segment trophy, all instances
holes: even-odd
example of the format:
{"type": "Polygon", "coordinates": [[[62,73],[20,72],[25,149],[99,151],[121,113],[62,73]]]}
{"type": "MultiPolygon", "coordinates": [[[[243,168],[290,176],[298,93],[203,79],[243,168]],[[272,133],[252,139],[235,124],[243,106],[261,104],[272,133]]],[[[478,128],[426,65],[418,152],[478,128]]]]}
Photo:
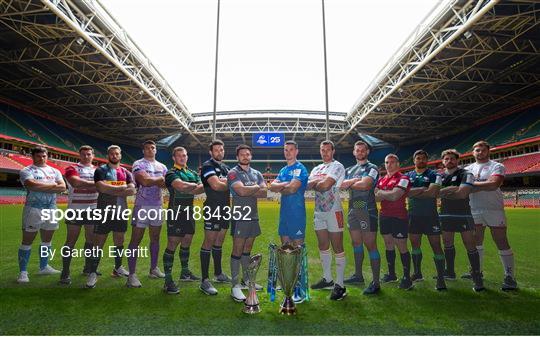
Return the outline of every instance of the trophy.
{"type": "Polygon", "coordinates": [[[301,246],[294,246],[288,243],[287,243],[277,249],[277,253],[278,277],[282,287],[285,297],[281,305],[280,310],[280,314],[293,315],[297,312],[292,296],[293,292],[299,276],[303,254],[303,250],[301,246]]]}
{"type": "Polygon", "coordinates": [[[246,297],[245,304],[243,310],[244,313],[252,314],[259,313],[261,310],[259,305],[259,301],[257,297],[255,283],[256,278],[256,274],[260,266],[262,259],[262,254],[257,254],[250,257],[250,261],[248,265],[246,273],[248,280],[248,296],[246,297]]]}

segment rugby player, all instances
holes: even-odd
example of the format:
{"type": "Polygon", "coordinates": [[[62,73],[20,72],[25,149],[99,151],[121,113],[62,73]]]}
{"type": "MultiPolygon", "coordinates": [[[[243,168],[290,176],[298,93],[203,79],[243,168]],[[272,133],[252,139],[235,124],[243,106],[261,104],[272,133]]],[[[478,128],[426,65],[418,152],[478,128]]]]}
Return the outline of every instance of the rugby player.
{"type": "MultiPolygon", "coordinates": [[[[288,164],[281,169],[275,180],[271,183],[270,190],[281,194],[279,223],[278,232],[282,244],[290,242],[297,246],[304,244],[306,221],[305,199],[304,195],[307,186],[308,174],[307,170],[304,165],[297,160],[298,152],[298,144],[294,141],[290,140],[285,142],[284,149],[284,156],[288,164]]],[[[293,299],[296,303],[303,302],[305,295],[300,291],[300,287],[296,286],[295,295],[293,299]]],[[[301,273],[305,272],[303,267],[301,273]]]]}
{"type": "Polygon", "coordinates": [[[61,272],[53,268],[48,264],[49,256],[51,249],[51,243],[54,232],[58,229],[58,223],[50,219],[43,219],[42,210],[52,210],[56,209],[56,194],[66,191],[66,186],[61,174],[58,170],[47,165],[48,152],[46,148],[39,146],[31,149],[31,154],[33,163],[20,171],[20,181],[27,191],[25,205],[23,209],[22,224],[22,239],[18,254],[19,266],[20,272],[17,281],[19,283],[29,283],[27,267],[31,251],[31,246],[36,236],[38,231],[40,231],[41,242],[40,246],[39,275],[46,275],[59,273],[61,272]]]}
{"type": "Polygon", "coordinates": [[[408,227],[408,215],[406,207],[406,196],[411,187],[409,178],[401,173],[399,159],[395,154],[388,154],[385,158],[385,167],[388,174],[378,181],[377,188],[375,192],[376,200],[381,202],[381,210],[379,216],[380,232],[383,237],[386,249],[386,258],[388,265],[388,273],[383,276],[382,283],[398,281],[395,271],[395,245],[399,249],[403,270],[403,276],[398,287],[407,290],[412,289],[413,285],[410,276],[410,269],[411,257],[407,247],[408,227]]]}
{"type": "Polygon", "coordinates": [[[315,167],[311,172],[308,181],[307,189],[311,189],[315,191],[315,200],[314,227],[317,238],[321,262],[323,269],[323,277],[316,283],[311,285],[311,289],[332,289],[330,300],[342,300],[347,294],[344,284],[344,274],[346,263],[345,253],[343,247],[343,211],[340,194],[340,187],[345,177],[345,170],[344,166],[333,158],[335,152],[334,143],[328,139],[320,143],[320,152],[323,163],[315,167]],[[330,247],[331,243],[335,255],[336,273],[336,282],[334,283],[331,270],[332,254],[330,247]]]}
{"type": "Polygon", "coordinates": [[[475,235],[476,244],[480,257],[480,269],[482,267],[484,234],[486,226],[490,228],[491,235],[499,251],[500,258],[503,266],[504,277],[501,289],[505,291],[517,289],[517,283],[514,277],[514,256],[507,237],[507,223],[504,209],[503,196],[500,187],[504,181],[505,169],[504,165],[489,159],[490,151],[490,145],[484,141],[474,143],[472,152],[476,162],[465,168],[472,173],[475,179],[470,197],[471,212],[474,220],[476,230],[475,235]]]}
{"type": "MultiPolygon", "coordinates": [[[[132,171],[136,183],[137,191],[133,213],[131,240],[128,246],[129,251],[135,251],[139,246],[144,235],[145,228],[149,227],[150,245],[150,263],[149,278],[164,278],[165,274],[159,270],[157,265],[159,256],[159,242],[162,225],[162,220],[161,213],[163,201],[161,188],[165,187],[165,176],[167,172],[166,166],[155,159],[157,151],[155,142],[151,140],[147,140],[142,145],[143,149],[143,158],[133,162],[132,171]]],[[[128,263],[129,275],[126,283],[127,287],[133,287],[137,288],[142,286],[136,274],[137,253],[128,255],[128,263]]]]}
{"type": "Polygon", "coordinates": [[[423,281],[423,276],[421,270],[422,255],[421,246],[421,240],[422,234],[426,235],[434,254],[434,261],[437,273],[437,279],[436,290],[445,290],[446,286],[444,278],[444,270],[445,266],[444,255],[441,244],[441,232],[437,208],[437,198],[441,185],[441,176],[434,170],[427,168],[428,158],[428,153],[423,150],[417,150],[413,155],[415,169],[406,174],[410,179],[412,187],[408,193],[409,231],[409,236],[412,248],[413,274],[411,278],[413,282],[423,281]]]}
{"type": "Polygon", "coordinates": [[[472,277],[474,285],[473,290],[478,292],[484,290],[483,282],[480,272],[480,265],[479,254],[474,241],[474,224],[469,203],[469,195],[473,188],[474,179],[471,173],[464,169],[458,167],[458,161],[460,154],[454,149],[449,149],[442,152],[441,157],[445,170],[442,176],[442,187],[439,193],[441,200],[441,206],[439,214],[442,231],[446,264],[445,278],[452,280],[456,279],[454,264],[455,257],[454,234],[457,232],[461,233],[462,240],[467,252],[472,271],[472,277]]]}
{"type": "MultiPolygon", "coordinates": [[[[121,148],[117,145],[112,145],[107,148],[108,163],[102,165],[95,170],[94,175],[94,180],[97,191],[99,192],[97,202],[96,209],[101,210],[104,219],[97,219],[94,228],[94,251],[96,252],[102,248],[110,232],[113,232],[113,242],[115,246],[115,264],[112,274],[115,277],[126,277],[130,274],[122,265],[122,257],[124,254],[124,240],[128,220],[118,215],[128,208],[127,201],[128,196],[135,195],[136,191],[132,175],[129,171],[120,165],[121,157],[122,159],[121,148]],[[116,215],[111,219],[105,218],[111,214],[106,213],[111,207],[115,209],[116,215]]],[[[97,270],[101,257],[99,253],[93,253],[88,259],[87,263],[90,265],[90,273],[88,276],[86,286],[89,288],[94,288],[97,281],[97,270]]]]}
{"type": "MultiPolygon", "coordinates": [[[[79,148],[80,161],[76,164],[72,165],[65,170],[65,175],[68,185],[68,209],[75,210],[96,209],[98,193],[95,186],[94,177],[94,173],[96,168],[92,163],[94,159],[94,149],[90,146],[84,145],[79,148]]],[[[82,220],[74,219],[73,221],[65,220],[67,227],[67,235],[63,249],[72,252],[77,241],[82,227],[84,226],[85,234],[85,240],[84,247],[85,251],[91,250],[93,246],[93,239],[94,223],[87,217],[88,213],[81,213],[82,220]]],[[[70,269],[72,254],[63,254],[63,267],[59,283],[68,285],[71,284],[70,269]]],[[[86,263],[82,273],[88,275],[89,271],[89,267],[86,263]]]]}
{"type": "Polygon", "coordinates": [[[364,257],[364,249],[363,245],[365,245],[368,251],[372,273],[372,281],[368,287],[362,292],[366,295],[377,294],[380,290],[380,255],[377,248],[376,239],[378,224],[378,212],[374,192],[379,176],[379,172],[378,167],[367,160],[370,152],[370,148],[368,144],[362,141],[357,141],[354,145],[353,154],[357,162],[355,165],[346,169],[346,177],[341,186],[342,189],[349,189],[349,195],[348,227],[353,247],[355,263],[355,273],[343,282],[347,284],[363,283],[364,279],[362,273],[362,265],[364,257]]]}
{"type": "Polygon", "coordinates": [[[195,230],[195,217],[193,203],[195,195],[203,193],[204,189],[198,174],[187,166],[188,158],[187,150],[183,147],[175,147],[172,152],[172,157],[175,165],[167,173],[165,179],[166,186],[169,191],[169,202],[168,209],[173,210],[172,215],[167,216],[167,234],[168,240],[167,247],[163,255],[163,262],[165,274],[165,278],[164,291],[170,294],[178,294],[179,291],[172,279],[172,270],[176,248],[180,245],[179,255],[181,263],[181,268],[180,281],[196,281],[201,280],[189,270],[189,261],[190,247],[195,230]]]}
{"type": "Polygon", "coordinates": [[[204,204],[205,211],[204,228],[204,238],[200,252],[201,272],[202,272],[200,290],[208,295],[215,295],[218,293],[216,288],[212,285],[209,279],[209,267],[211,254],[214,264],[214,281],[223,283],[230,282],[230,278],[223,273],[221,264],[222,260],[222,247],[225,236],[229,226],[230,220],[226,220],[225,207],[230,207],[230,195],[227,182],[227,175],[230,169],[227,165],[222,162],[224,155],[224,143],[220,140],[213,140],[209,146],[210,159],[204,162],[201,171],[201,177],[206,196],[204,204]]]}
{"type": "MultiPolygon", "coordinates": [[[[233,245],[230,264],[232,281],[231,296],[236,302],[243,302],[246,298],[242,291],[242,287],[239,279],[240,265],[242,268],[245,282],[248,283],[248,277],[246,272],[250,261],[251,251],[255,238],[261,234],[257,204],[257,198],[265,198],[267,195],[267,188],[262,174],[258,171],[250,167],[252,155],[252,150],[250,146],[243,144],[236,147],[236,156],[238,161],[238,165],[231,169],[228,173],[227,177],[229,189],[232,195],[232,201],[233,209],[239,209],[239,212],[232,212],[233,217],[231,234],[233,237],[233,245]]],[[[258,290],[263,288],[259,285],[257,285],[258,290]]]]}

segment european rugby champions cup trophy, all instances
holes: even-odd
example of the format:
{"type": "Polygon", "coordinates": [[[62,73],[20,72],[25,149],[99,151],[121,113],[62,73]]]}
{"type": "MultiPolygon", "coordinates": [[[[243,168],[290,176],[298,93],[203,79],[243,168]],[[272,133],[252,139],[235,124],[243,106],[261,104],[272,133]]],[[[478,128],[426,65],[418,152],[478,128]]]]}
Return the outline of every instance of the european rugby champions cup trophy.
{"type": "Polygon", "coordinates": [[[246,297],[245,304],[243,310],[244,313],[253,314],[258,313],[261,311],[258,298],[257,297],[255,283],[256,279],[256,275],[262,261],[262,254],[257,254],[251,257],[246,272],[248,280],[248,296],[246,297]]]}
{"type": "Polygon", "coordinates": [[[303,250],[301,246],[294,246],[288,243],[287,243],[277,249],[277,274],[282,287],[283,292],[285,296],[280,308],[280,314],[292,315],[296,314],[297,310],[292,297],[293,292],[299,276],[303,255],[303,250]]]}

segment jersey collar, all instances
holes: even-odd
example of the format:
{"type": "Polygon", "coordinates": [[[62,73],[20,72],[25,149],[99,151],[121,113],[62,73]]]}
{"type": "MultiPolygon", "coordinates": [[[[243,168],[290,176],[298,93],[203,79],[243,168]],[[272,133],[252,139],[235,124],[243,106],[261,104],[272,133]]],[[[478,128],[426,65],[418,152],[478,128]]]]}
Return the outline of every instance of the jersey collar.
{"type": "Polygon", "coordinates": [[[179,170],[187,172],[188,170],[187,164],[186,166],[182,166],[175,164],[174,163],[174,167],[178,169],[179,170]]]}

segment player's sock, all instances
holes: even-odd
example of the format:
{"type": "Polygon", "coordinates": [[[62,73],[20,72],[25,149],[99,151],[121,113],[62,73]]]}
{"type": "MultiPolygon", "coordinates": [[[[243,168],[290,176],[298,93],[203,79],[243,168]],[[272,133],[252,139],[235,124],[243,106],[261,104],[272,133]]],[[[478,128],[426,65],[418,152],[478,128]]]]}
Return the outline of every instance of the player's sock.
{"type": "Polygon", "coordinates": [[[42,242],[40,246],[40,261],[39,266],[40,270],[44,269],[48,264],[50,252],[51,252],[51,243],[49,242],[42,242]]]}
{"type": "Polygon", "coordinates": [[[18,251],[18,254],[19,268],[21,272],[26,271],[27,271],[27,267],[29,259],[31,252],[31,245],[20,245],[20,247],[18,251]]]}
{"type": "Polygon", "coordinates": [[[343,252],[335,254],[336,272],[336,283],[341,286],[343,287],[344,285],[344,277],[346,262],[345,252],[343,252]]]}
{"type": "Polygon", "coordinates": [[[121,265],[122,267],[122,257],[124,246],[122,245],[120,246],[115,246],[115,259],[114,257],[115,263],[115,269],[118,269],[121,265]]]}
{"type": "Polygon", "coordinates": [[[395,250],[386,250],[386,258],[388,266],[388,274],[391,275],[395,275],[395,263],[396,255],[395,250]]]}
{"type": "Polygon", "coordinates": [[[169,284],[173,282],[172,275],[172,271],[174,260],[174,258],[175,252],[168,249],[165,249],[163,256],[163,264],[165,276],[165,281],[168,285],[169,284]]]}
{"type": "Polygon", "coordinates": [[[244,281],[247,285],[247,283],[249,280],[249,276],[247,272],[250,261],[250,252],[243,252],[241,258],[242,273],[244,281]]]}
{"type": "Polygon", "coordinates": [[[69,276],[70,274],[70,263],[71,265],[73,247],[72,247],[65,245],[63,248],[64,253],[65,253],[63,257],[62,258],[63,265],[62,270],[62,276],[69,276]]]}
{"type": "Polygon", "coordinates": [[[400,255],[403,268],[403,277],[409,279],[410,277],[410,271],[411,259],[411,255],[408,251],[405,253],[401,253],[400,255]]]}
{"type": "Polygon", "coordinates": [[[202,280],[208,279],[209,278],[208,273],[209,268],[211,251],[207,249],[201,248],[200,253],[201,270],[202,276],[202,280]]]}
{"type": "Polygon", "coordinates": [[[414,248],[416,249],[412,249],[412,258],[413,264],[414,274],[418,275],[421,274],[421,270],[422,252],[420,248],[414,248]]]}
{"type": "Polygon", "coordinates": [[[221,275],[222,273],[222,268],[221,264],[222,260],[222,248],[223,247],[214,245],[213,247],[212,245],[212,255],[214,266],[214,274],[217,275],[221,275]]]}
{"type": "Polygon", "coordinates": [[[372,271],[372,277],[374,284],[379,285],[380,281],[380,272],[381,260],[380,255],[378,250],[369,251],[370,263],[372,271]]]}
{"type": "Polygon", "coordinates": [[[445,258],[443,254],[435,254],[434,257],[434,261],[436,268],[437,274],[437,278],[441,279],[444,278],[445,258]]]}
{"type": "MultiPolygon", "coordinates": [[[[84,251],[87,252],[91,252],[93,247],[93,243],[86,241],[85,240],[84,247],[84,251]]],[[[86,272],[90,270],[90,266],[89,263],[91,261],[87,258],[85,258],[85,264],[83,270],[84,271],[86,272]]],[[[90,253],[87,254],[90,255],[90,253]]]]}
{"type": "Polygon", "coordinates": [[[150,270],[154,270],[157,267],[158,263],[159,252],[160,246],[159,241],[155,242],[151,242],[150,245],[150,253],[151,261],[150,270]]]}
{"type": "Polygon", "coordinates": [[[364,248],[362,244],[358,246],[353,247],[355,264],[355,274],[359,276],[362,276],[362,267],[364,256],[364,248]]]}
{"type": "Polygon", "coordinates": [[[514,257],[513,252],[510,248],[506,250],[499,250],[499,253],[502,264],[504,268],[505,277],[506,276],[510,276],[514,279],[514,257]]]}
{"type": "Polygon", "coordinates": [[[239,284],[239,276],[241,260],[241,256],[239,256],[231,255],[230,265],[231,269],[231,280],[232,286],[239,284]]]}
{"type": "Polygon", "coordinates": [[[469,251],[467,252],[469,261],[472,269],[473,273],[479,273],[480,271],[480,263],[479,254],[477,249],[472,250],[474,251],[469,251]]]}
{"type": "Polygon", "coordinates": [[[483,245],[479,245],[481,246],[476,246],[477,251],[478,249],[479,259],[480,267],[480,271],[482,271],[483,262],[484,256],[484,249],[483,245]]]}
{"type": "Polygon", "coordinates": [[[130,257],[129,255],[127,259],[128,261],[128,265],[129,273],[130,275],[135,274],[136,271],[137,257],[134,253],[138,247],[137,246],[137,245],[129,243],[128,249],[130,252],[130,257]]]}
{"type": "Polygon", "coordinates": [[[100,262],[100,256],[98,253],[97,256],[90,257],[90,273],[93,273],[91,272],[97,273],[98,266],[100,262]]]}
{"type": "Polygon", "coordinates": [[[453,245],[449,247],[444,247],[444,252],[446,264],[446,269],[449,273],[454,274],[455,274],[454,264],[456,252],[454,247],[453,245]]]}
{"type": "Polygon", "coordinates": [[[181,263],[181,272],[187,272],[189,269],[189,263],[190,247],[181,247],[179,253],[179,255],[181,263]]]}
{"type": "Polygon", "coordinates": [[[320,250],[320,258],[323,269],[323,277],[324,277],[326,281],[333,281],[331,270],[332,255],[330,249],[329,249],[325,251],[320,250]]]}

